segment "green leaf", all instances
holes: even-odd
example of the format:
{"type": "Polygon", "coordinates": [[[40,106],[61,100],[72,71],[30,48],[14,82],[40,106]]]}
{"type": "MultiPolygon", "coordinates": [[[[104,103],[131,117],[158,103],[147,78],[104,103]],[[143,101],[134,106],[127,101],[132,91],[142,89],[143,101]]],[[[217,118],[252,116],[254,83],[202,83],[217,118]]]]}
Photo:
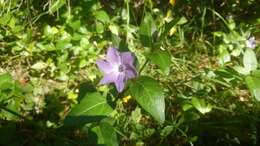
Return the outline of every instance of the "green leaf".
{"type": "Polygon", "coordinates": [[[44,62],[40,61],[36,63],[31,66],[31,68],[37,70],[41,70],[46,68],[49,66],[44,62]]]}
{"type": "Polygon", "coordinates": [[[77,21],[73,21],[69,23],[69,25],[72,29],[77,30],[79,30],[82,25],[80,20],[75,20],[77,21]]]}
{"type": "Polygon", "coordinates": [[[98,22],[96,25],[96,32],[99,33],[103,33],[104,31],[104,25],[102,23],[98,22]]]}
{"type": "Polygon", "coordinates": [[[222,66],[223,65],[231,60],[231,58],[226,46],[224,45],[220,45],[218,49],[219,49],[219,54],[218,59],[219,57],[219,62],[222,66]]]}
{"type": "Polygon", "coordinates": [[[217,37],[220,37],[226,34],[221,31],[216,31],[212,33],[214,34],[213,35],[217,37]]]}
{"type": "Polygon", "coordinates": [[[188,22],[188,20],[183,16],[178,20],[177,25],[182,25],[188,22]]]}
{"type": "Polygon", "coordinates": [[[186,123],[200,119],[200,115],[198,113],[191,111],[193,110],[189,110],[185,112],[184,111],[183,117],[185,122],[188,122],[186,123]]]}
{"type": "Polygon", "coordinates": [[[102,115],[106,116],[112,112],[112,108],[107,104],[106,98],[103,97],[100,93],[96,92],[88,94],[80,101],[80,103],[74,107],[70,113],[70,115],[76,116],[85,115],[91,115],[95,116],[98,115],[102,115]]]}
{"type": "Polygon", "coordinates": [[[0,19],[0,24],[4,26],[5,24],[6,26],[11,19],[12,17],[12,14],[11,13],[7,13],[3,15],[2,15],[0,19]]]}
{"type": "Polygon", "coordinates": [[[250,74],[250,72],[247,68],[240,66],[234,66],[233,69],[237,71],[237,72],[241,74],[246,75],[250,74]]]}
{"type": "Polygon", "coordinates": [[[105,122],[101,122],[100,125],[93,128],[92,129],[93,132],[96,133],[97,137],[98,137],[98,141],[97,144],[105,144],[107,146],[118,146],[119,144],[118,145],[117,135],[114,129],[109,123],[105,122]]]}
{"type": "Polygon", "coordinates": [[[109,28],[112,33],[116,35],[120,34],[119,33],[119,31],[117,30],[119,30],[118,26],[114,25],[109,25],[109,28]]]}
{"type": "Polygon", "coordinates": [[[109,124],[105,122],[101,122],[100,126],[100,130],[105,144],[108,146],[118,146],[117,136],[115,131],[113,127],[109,124]]]}
{"type": "Polygon", "coordinates": [[[140,38],[140,40],[143,46],[148,47],[152,47],[153,40],[152,39],[153,34],[156,30],[156,26],[153,19],[152,15],[150,13],[146,13],[146,14],[143,21],[142,22],[140,26],[139,32],[140,38]]]}
{"type": "MultiPolygon", "coordinates": [[[[231,55],[237,57],[241,54],[242,50],[241,48],[237,48],[233,50],[232,49],[231,55]]],[[[232,46],[231,44],[230,46],[232,46]]]]}
{"type": "Polygon", "coordinates": [[[66,4],[66,0],[57,0],[52,4],[51,5],[51,6],[49,10],[49,13],[53,14],[55,12],[59,9],[64,5],[66,4]]]}
{"type": "Polygon", "coordinates": [[[207,104],[204,99],[200,99],[196,98],[193,97],[191,101],[191,103],[197,110],[203,114],[210,112],[212,109],[211,103],[210,105],[209,103],[207,104]]]}
{"type": "Polygon", "coordinates": [[[142,76],[139,78],[134,82],[130,85],[130,90],[133,96],[136,100],[141,106],[145,110],[153,116],[159,123],[163,123],[165,120],[165,104],[163,91],[157,81],[149,77],[142,76]]]}
{"type": "Polygon", "coordinates": [[[96,19],[104,23],[109,23],[110,21],[110,19],[108,15],[105,11],[101,10],[102,11],[97,11],[95,15],[96,19]]]}
{"type": "Polygon", "coordinates": [[[74,107],[65,120],[65,124],[72,126],[84,124],[91,122],[95,122],[99,121],[103,118],[107,116],[113,111],[111,107],[108,104],[106,100],[100,93],[96,92],[92,93],[89,93],[83,97],[79,104],[74,107]]]}
{"type": "Polygon", "coordinates": [[[160,133],[161,138],[162,137],[167,137],[170,133],[171,135],[171,133],[174,129],[175,128],[171,125],[167,125],[169,126],[164,127],[160,133]]]}
{"type": "Polygon", "coordinates": [[[7,73],[3,73],[5,74],[1,74],[0,77],[0,89],[2,86],[6,86],[6,83],[11,83],[13,80],[11,75],[7,73]]]}
{"type": "Polygon", "coordinates": [[[151,53],[150,53],[149,57],[153,63],[159,66],[162,71],[166,74],[169,74],[171,62],[171,56],[167,51],[157,50],[155,51],[151,53]]]}
{"type": "Polygon", "coordinates": [[[52,35],[53,35],[52,29],[50,25],[46,25],[44,28],[44,36],[48,37],[52,35]]]}
{"type": "Polygon", "coordinates": [[[251,95],[255,97],[257,101],[260,101],[260,71],[256,71],[258,72],[255,72],[245,78],[245,81],[250,91],[251,95]]]}
{"type": "Polygon", "coordinates": [[[243,57],[243,64],[244,66],[249,72],[257,69],[257,59],[255,54],[253,50],[251,49],[246,49],[246,50],[243,57]]]}

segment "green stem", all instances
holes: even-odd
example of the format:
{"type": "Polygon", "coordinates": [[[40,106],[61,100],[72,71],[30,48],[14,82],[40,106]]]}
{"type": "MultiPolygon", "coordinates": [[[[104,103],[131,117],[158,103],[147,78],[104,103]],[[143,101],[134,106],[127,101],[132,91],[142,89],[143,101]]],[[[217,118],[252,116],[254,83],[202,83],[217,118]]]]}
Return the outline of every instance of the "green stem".
{"type": "Polygon", "coordinates": [[[130,13],[129,4],[129,0],[125,0],[127,12],[127,29],[126,27],[127,31],[126,38],[126,42],[128,42],[129,38],[129,33],[128,35],[129,31],[130,17],[130,13]]]}

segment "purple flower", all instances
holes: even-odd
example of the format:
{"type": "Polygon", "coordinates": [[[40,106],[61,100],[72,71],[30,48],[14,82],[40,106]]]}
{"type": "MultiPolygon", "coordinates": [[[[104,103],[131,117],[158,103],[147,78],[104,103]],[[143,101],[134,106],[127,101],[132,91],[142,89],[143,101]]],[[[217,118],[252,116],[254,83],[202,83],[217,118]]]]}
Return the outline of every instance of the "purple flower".
{"type": "Polygon", "coordinates": [[[101,70],[104,75],[104,76],[100,82],[100,84],[106,84],[115,83],[116,88],[118,92],[122,92],[128,79],[134,78],[138,75],[137,74],[136,70],[133,64],[134,62],[135,57],[134,56],[131,52],[123,52],[121,53],[117,51],[117,49],[110,47],[107,52],[105,60],[97,60],[96,63],[97,64],[99,69],[101,70]]]}
{"type": "Polygon", "coordinates": [[[256,47],[256,41],[254,36],[250,37],[247,41],[246,39],[246,47],[253,49],[256,47]]]}

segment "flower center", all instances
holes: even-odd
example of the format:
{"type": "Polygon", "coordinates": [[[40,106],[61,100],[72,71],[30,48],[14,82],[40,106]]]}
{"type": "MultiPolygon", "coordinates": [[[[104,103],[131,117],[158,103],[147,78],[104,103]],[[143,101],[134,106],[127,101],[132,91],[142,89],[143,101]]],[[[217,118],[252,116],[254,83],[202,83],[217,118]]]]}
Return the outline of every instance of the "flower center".
{"type": "Polygon", "coordinates": [[[118,70],[119,72],[123,72],[124,70],[124,66],[123,65],[119,65],[118,70]]]}

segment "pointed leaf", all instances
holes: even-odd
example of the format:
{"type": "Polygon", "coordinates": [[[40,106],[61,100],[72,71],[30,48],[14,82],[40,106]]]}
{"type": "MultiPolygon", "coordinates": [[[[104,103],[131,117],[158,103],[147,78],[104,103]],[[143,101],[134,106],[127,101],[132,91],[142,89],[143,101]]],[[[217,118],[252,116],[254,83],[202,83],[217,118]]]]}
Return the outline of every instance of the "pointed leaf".
{"type": "Polygon", "coordinates": [[[79,124],[79,125],[91,122],[95,122],[99,121],[107,116],[112,112],[112,108],[107,104],[106,98],[102,97],[101,93],[95,92],[94,93],[90,93],[88,94],[84,97],[83,98],[78,105],[76,105],[68,115],[65,120],[65,124],[69,125],[70,126],[74,126],[79,124]]]}
{"type": "Polygon", "coordinates": [[[70,115],[76,115],[74,116],[85,115],[95,115],[93,116],[100,115],[105,115],[105,116],[112,112],[112,108],[108,105],[106,100],[100,93],[96,92],[92,93],[90,93],[85,96],[80,102],[79,104],[74,107],[70,113],[70,115]]]}
{"type": "Polygon", "coordinates": [[[145,110],[153,116],[159,123],[163,123],[165,120],[165,103],[164,98],[163,91],[157,81],[149,77],[142,76],[130,85],[130,90],[133,96],[136,100],[141,106],[145,110]]]}
{"type": "Polygon", "coordinates": [[[146,14],[143,21],[142,22],[140,26],[139,32],[140,38],[140,40],[143,46],[148,47],[152,47],[153,40],[152,39],[153,34],[156,30],[156,28],[152,15],[150,13],[146,13],[146,14]]]}

